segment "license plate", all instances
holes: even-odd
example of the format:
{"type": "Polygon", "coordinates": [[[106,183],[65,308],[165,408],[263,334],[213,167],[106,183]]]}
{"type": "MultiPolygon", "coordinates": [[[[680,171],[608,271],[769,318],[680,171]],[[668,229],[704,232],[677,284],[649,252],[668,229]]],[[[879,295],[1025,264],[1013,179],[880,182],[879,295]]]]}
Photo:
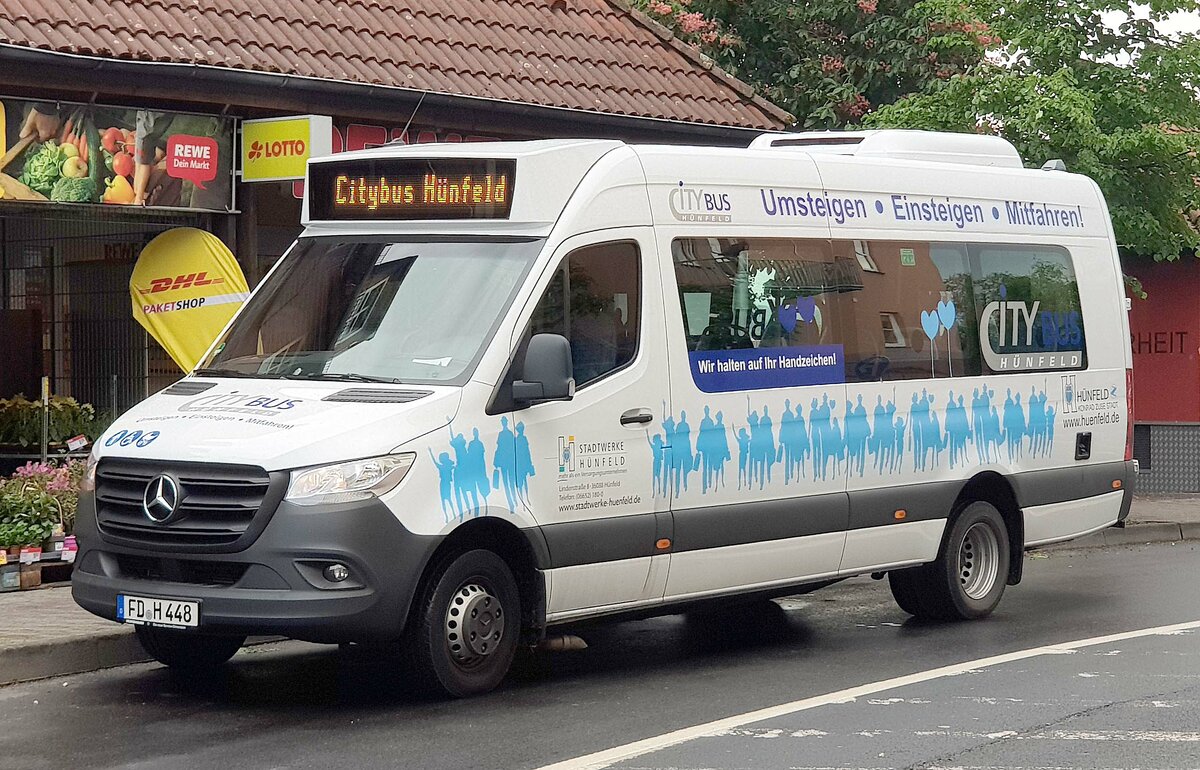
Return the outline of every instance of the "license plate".
{"type": "Polygon", "coordinates": [[[172,627],[197,627],[199,623],[199,602],[193,602],[157,598],[117,595],[117,619],[125,623],[172,627]]]}

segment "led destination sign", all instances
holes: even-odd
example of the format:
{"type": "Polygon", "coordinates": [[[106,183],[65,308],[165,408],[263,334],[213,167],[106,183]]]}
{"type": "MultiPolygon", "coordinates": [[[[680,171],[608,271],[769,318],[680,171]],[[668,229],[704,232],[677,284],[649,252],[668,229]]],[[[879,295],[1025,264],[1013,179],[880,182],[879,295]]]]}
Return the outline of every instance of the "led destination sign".
{"type": "Polygon", "coordinates": [[[382,159],[378,160],[315,164],[310,169],[310,215],[313,220],[371,220],[506,219],[510,214],[516,161],[506,160],[447,159],[382,159]]]}

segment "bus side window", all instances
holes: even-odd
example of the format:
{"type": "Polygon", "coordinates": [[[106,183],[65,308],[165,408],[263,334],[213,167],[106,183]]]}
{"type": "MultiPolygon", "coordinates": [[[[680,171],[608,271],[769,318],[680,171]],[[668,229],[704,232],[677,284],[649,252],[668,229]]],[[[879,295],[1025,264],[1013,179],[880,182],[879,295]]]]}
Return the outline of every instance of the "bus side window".
{"type": "Polygon", "coordinates": [[[548,333],[560,334],[571,342],[574,376],[580,388],[624,366],[632,360],[637,350],[640,322],[640,251],[633,242],[615,242],[584,247],[570,253],[563,260],[550,284],[535,308],[529,326],[529,334],[548,333]]]}
{"type": "Polygon", "coordinates": [[[827,240],[764,238],[679,238],[671,244],[687,346],[689,351],[702,351],[796,347],[840,344],[845,325],[841,319],[861,286],[860,271],[852,258],[836,258],[827,240]]]}
{"type": "Polygon", "coordinates": [[[971,267],[966,245],[946,243],[846,240],[833,242],[834,254],[854,259],[861,268],[862,287],[854,302],[853,332],[843,334],[848,382],[976,376],[981,373],[976,314],[972,297],[971,267]]]}

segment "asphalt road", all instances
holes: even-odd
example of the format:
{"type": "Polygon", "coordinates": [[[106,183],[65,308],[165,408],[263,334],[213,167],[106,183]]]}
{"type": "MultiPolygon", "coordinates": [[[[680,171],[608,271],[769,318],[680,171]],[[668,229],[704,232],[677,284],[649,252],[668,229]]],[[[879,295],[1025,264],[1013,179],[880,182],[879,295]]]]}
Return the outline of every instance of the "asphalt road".
{"type": "MultiPolygon", "coordinates": [[[[806,596],[701,615],[662,618],[582,630],[588,650],[539,655],[523,661],[504,687],[491,695],[467,701],[431,702],[411,697],[385,655],[289,643],[245,649],[222,675],[208,681],[183,681],[152,663],[0,689],[0,765],[23,768],[116,767],[258,768],[262,767],[536,768],[736,715],[980,658],[1121,632],[1200,620],[1199,551],[1191,544],[1051,553],[1028,561],[1023,584],[1008,591],[996,614],[982,622],[942,625],[917,624],[895,607],[885,584],[859,578],[806,596]]],[[[842,703],[828,703],[762,721],[745,721],[712,735],[637,754],[611,765],[621,768],[959,767],[1200,768],[1200,630],[1140,637],[958,671],[842,703]]]]}

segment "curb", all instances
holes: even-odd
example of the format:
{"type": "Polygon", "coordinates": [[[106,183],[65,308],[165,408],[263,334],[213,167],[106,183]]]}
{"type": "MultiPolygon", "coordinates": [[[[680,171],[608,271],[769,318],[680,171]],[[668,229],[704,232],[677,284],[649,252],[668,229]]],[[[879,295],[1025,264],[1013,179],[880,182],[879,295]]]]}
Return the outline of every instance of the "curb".
{"type": "Polygon", "coordinates": [[[1157,543],[1200,540],[1200,522],[1148,522],[1139,524],[1133,524],[1123,528],[1111,527],[1078,539],[1052,545],[1040,550],[1064,550],[1157,543]]]}
{"type": "Polygon", "coordinates": [[[0,687],[27,681],[89,672],[108,668],[149,661],[149,657],[142,649],[131,630],[118,630],[114,632],[62,641],[51,641],[0,649],[0,687]]]}

